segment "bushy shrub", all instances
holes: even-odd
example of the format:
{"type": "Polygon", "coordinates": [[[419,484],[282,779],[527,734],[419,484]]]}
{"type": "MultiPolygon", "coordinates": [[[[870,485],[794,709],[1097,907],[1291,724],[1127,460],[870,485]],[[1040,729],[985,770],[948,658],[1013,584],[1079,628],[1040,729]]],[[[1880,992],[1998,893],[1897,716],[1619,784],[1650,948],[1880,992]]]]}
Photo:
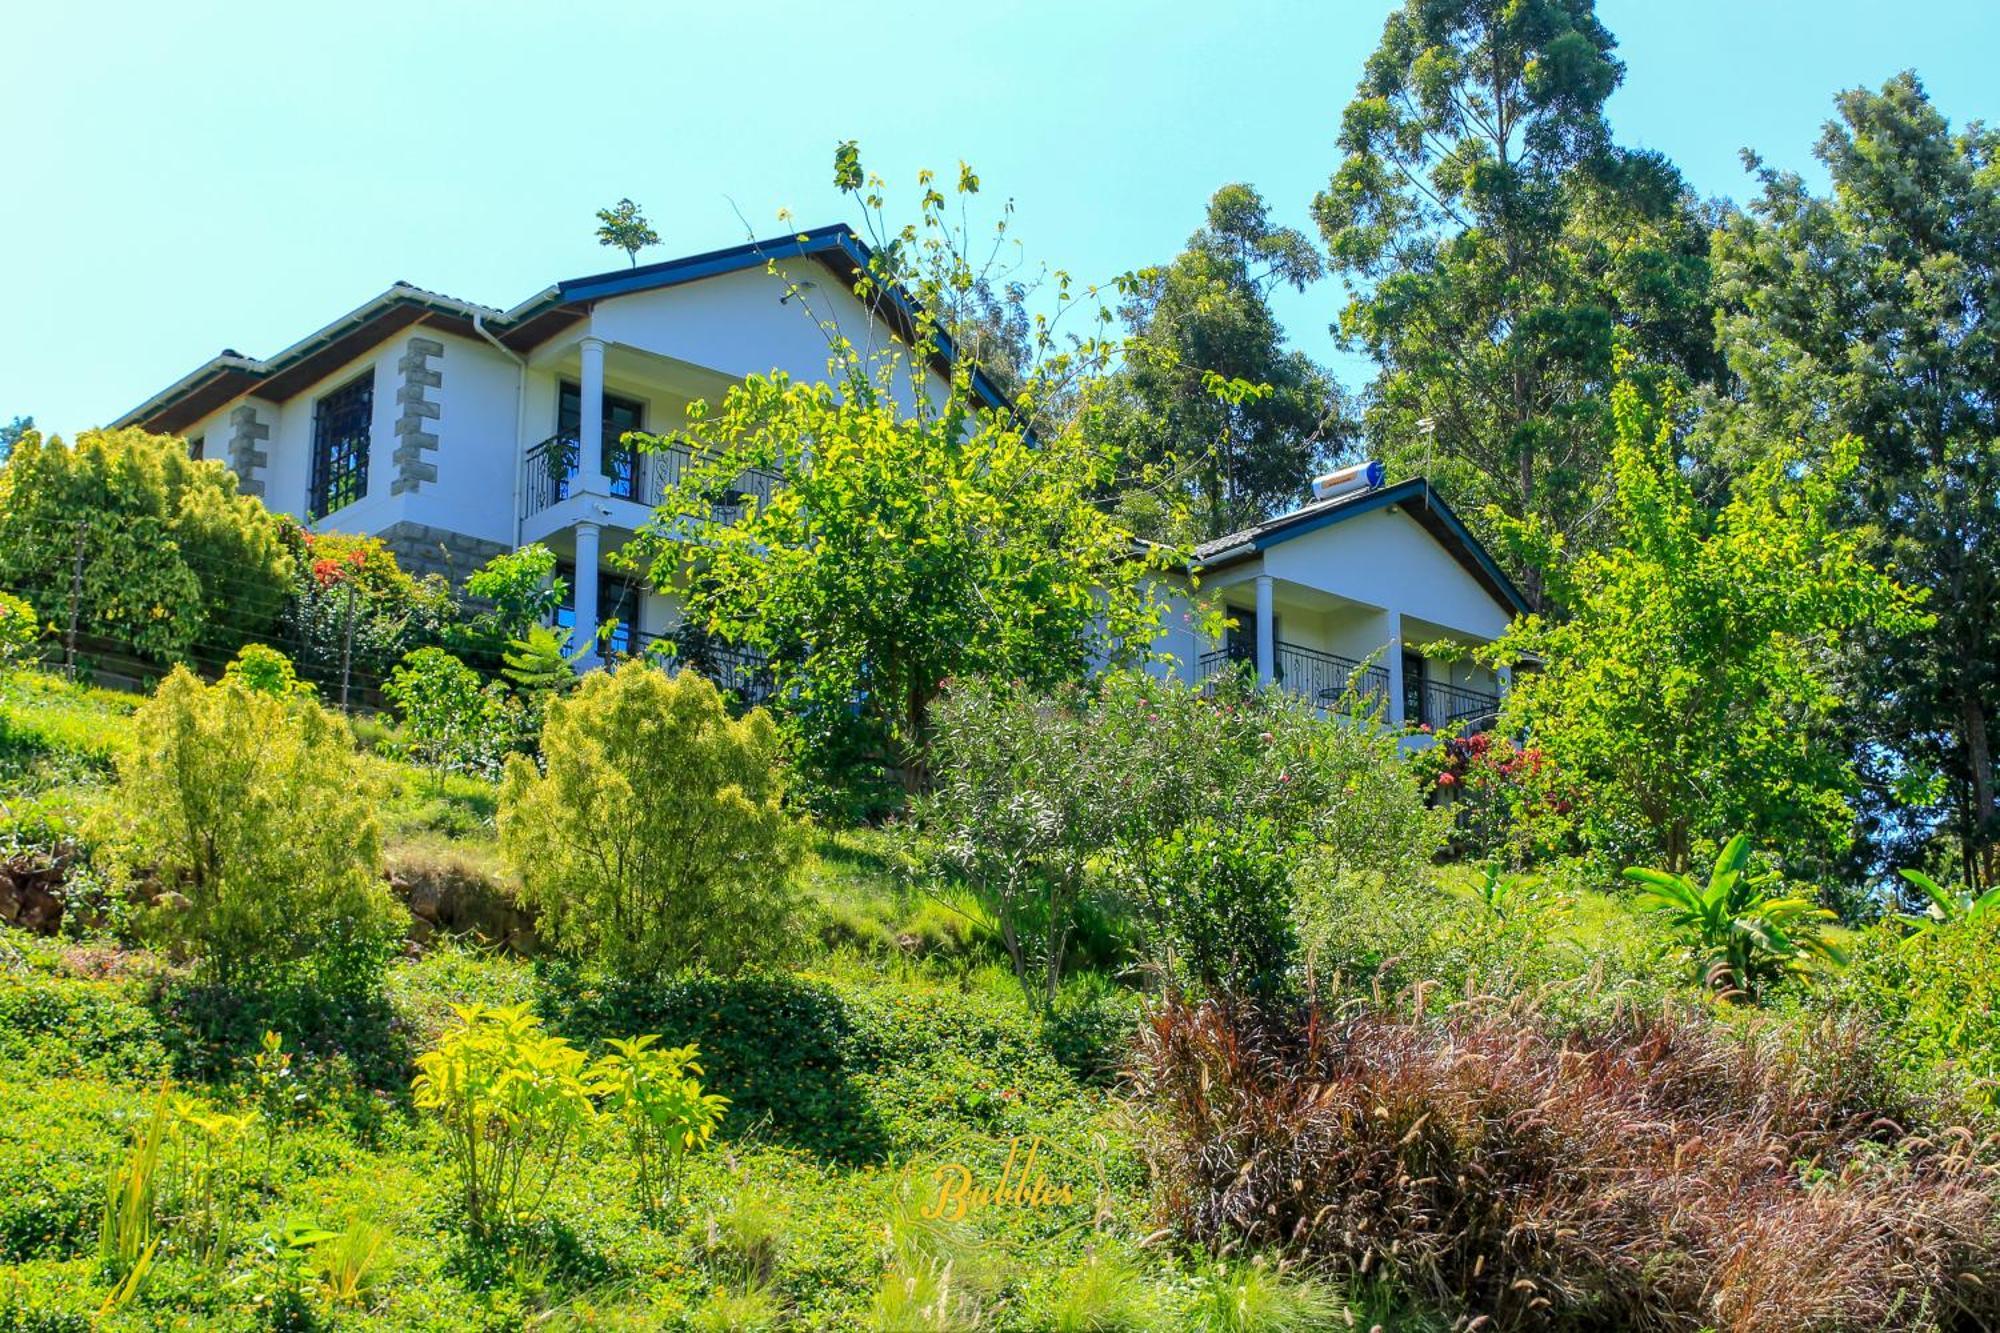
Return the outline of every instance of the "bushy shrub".
{"type": "Polygon", "coordinates": [[[1072,689],[1045,696],[985,680],[957,682],[936,707],[932,747],[935,788],[916,808],[917,822],[929,836],[936,860],[965,883],[998,923],[1000,938],[1026,999],[1044,1009],[1058,992],[1077,903],[1085,892],[1091,860],[1106,840],[1103,757],[1090,743],[1084,697],[1072,689]]]}
{"type": "Polygon", "coordinates": [[[371,784],[342,721],[307,698],[269,695],[231,679],[208,687],[183,668],[176,668],[134,716],[132,744],[119,755],[116,799],[107,814],[103,841],[118,878],[133,893],[152,897],[146,923],[160,938],[193,956],[210,981],[267,983],[303,963],[322,985],[366,984],[378,975],[384,944],[400,931],[404,919],[386,892],[371,784]]]}
{"type": "Polygon", "coordinates": [[[401,568],[393,551],[380,538],[334,532],[314,533],[291,527],[287,533],[299,571],[279,631],[285,642],[297,645],[299,663],[316,679],[333,682],[345,658],[353,681],[372,684],[386,677],[394,663],[418,647],[435,644],[451,625],[457,607],[448,582],[440,575],[414,575],[401,568]]]}
{"type": "Polygon", "coordinates": [[[1728,1328],[1742,1331],[1985,1325],[2000,1315],[2000,1293],[1983,1280],[2000,1262],[2000,1195],[1974,1144],[1951,1134],[1905,1135],[1914,1108],[1889,1095],[1860,1032],[1832,1025],[1800,1039],[1772,1025],[1731,1034],[1702,1012],[1672,1009],[1564,1031],[1535,1020],[1528,1005],[1469,1000],[1442,1017],[1407,1016],[1370,1007],[1288,1014],[1170,1001],[1157,1008],[1143,1034],[1137,1088],[1152,1119],[1148,1147],[1167,1219],[1191,1239],[1283,1248],[1339,1271],[1393,1277],[1408,1290],[1504,1328],[1728,1328]]]}
{"type": "Polygon", "coordinates": [[[613,673],[593,673],[572,695],[552,704],[541,738],[542,768],[517,755],[508,764],[498,818],[501,841],[546,932],[559,947],[623,973],[652,977],[693,969],[728,975],[778,954],[786,944],[795,900],[792,877],[805,848],[801,831],[783,807],[777,731],[761,710],[733,720],[712,683],[692,673],[666,674],[646,664],[631,664],[613,673]]]}
{"type": "Polygon", "coordinates": [[[567,583],[556,574],[557,562],[554,552],[536,542],[496,556],[465,579],[465,595],[487,606],[472,618],[467,628],[475,638],[499,645],[523,637],[552,618],[567,596],[567,583]]]}
{"type": "Polygon", "coordinates": [[[1143,927],[1147,960],[1169,984],[1250,991],[1282,986],[1295,962],[1292,898],[1361,874],[1416,883],[1443,844],[1443,818],[1428,808],[1391,735],[1360,720],[1326,720],[1300,700],[1227,674],[1206,691],[1135,673],[1111,673],[1091,697],[1076,691],[1045,696],[981,681],[957,682],[939,707],[934,752],[937,790],[916,812],[944,866],[966,880],[1029,947],[1018,950],[1016,974],[1028,974],[1035,995],[1051,995],[1078,905],[1097,876],[1133,907],[1143,927]]]}
{"type": "Polygon", "coordinates": [[[442,648],[423,647],[406,654],[384,686],[384,693],[401,714],[401,741],[411,761],[429,770],[440,787],[446,774],[456,772],[490,777],[496,775],[515,730],[514,708],[501,685],[484,681],[476,671],[442,648]]]}
{"type": "Polygon", "coordinates": [[[1958,1099],[1988,1118],[2000,1113],[2000,913],[1986,912],[1977,917],[1911,933],[1895,922],[1875,926],[1855,938],[1848,967],[1828,980],[1826,989],[1812,997],[1813,1007],[1841,1015],[1857,1015],[1872,1023],[1901,1083],[1915,1091],[1958,1099]]]}
{"type": "Polygon", "coordinates": [[[711,1139],[729,1099],[705,1092],[699,1079],[702,1074],[696,1046],[661,1048],[658,1036],[650,1034],[626,1040],[612,1039],[608,1052],[591,1067],[592,1089],[603,1098],[605,1111],[621,1128],[635,1171],[640,1209],[654,1215],[678,1198],[685,1156],[711,1139]]]}
{"type": "Polygon", "coordinates": [[[281,521],[253,497],[238,495],[235,477],[218,462],[192,461],[183,439],[128,430],[81,432],[72,447],[29,430],[0,469],[0,582],[31,602],[42,623],[66,624],[77,552],[83,553],[79,624],[84,633],[131,645],[140,654],[168,662],[199,646],[231,647],[270,631],[284,607],[296,570],[281,521]]]}
{"type": "Polygon", "coordinates": [[[544,1032],[539,1021],[522,1007],[488,1008],[477,1004],[457,1007],[458,1022],[433,1049],[420,1056],[413,1091],[417,1107],[437,1114],[450,1146],[449,1158],[471,1229],[482,1233],[535,1213],[596,1112],[590,1098],[583,1053],[561,1038],[544,1032]]]}
{"type": "Polygon", "coordinates": [[[253,691],[283,697],[302,693],[311,694],[312,686],[298,680],[294,666],[285,655],[265,645],[247,643],[225,669],[224,678],[253,691]]]}
{"type": "Polygon", "coordinates": [[[41,625],[34,607],[24,599],[0,590],[0,671],[11,670],[29,659],[42,633],[41,625]]]}

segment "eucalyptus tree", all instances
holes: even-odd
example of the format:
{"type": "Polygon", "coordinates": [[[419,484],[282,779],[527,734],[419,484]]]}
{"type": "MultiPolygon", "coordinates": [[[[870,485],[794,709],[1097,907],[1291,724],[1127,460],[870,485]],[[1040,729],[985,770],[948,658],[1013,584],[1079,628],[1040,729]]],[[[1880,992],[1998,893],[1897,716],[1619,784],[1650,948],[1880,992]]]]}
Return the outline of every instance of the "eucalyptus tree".
{"type": "Polygon", "coordinates": [[[2000,806],[1996,806],[1995,729],[2000,723],[2000,353],[1991,319],[2000,302],[2000,135],[1975,122],[1955,132],[1907,71],[1876,91],[1843,92],[1815,150],[1831,179],[1831,194],[1817,196],[1796,174],[1766,169],[1751,155],[1763,192],[1716,238],[1720,341],[1736,380],[1714,423],[1713,453],[1725,466],[1753,467],[1770,446],[1800,440],[1823,452],[1848,435],[1864,446],[1840,518],[1867,538],[1867,553],[1905,584],[1928,591],[1932,628],[1912,636],[1870,635],[1850,644],[1857,705],[1855,745],[1877,803],[1878,851],[1907,863],[1939,837],[1958,844],[1964,879],[1975,887],[2000,883],[2000,806]]]}
{"type": "MultiPolygon", "coordinates": [[[[1624,75],[1612,35],[1596,17],[1591,0],[1406,0],[1390,17],[1340,125],[1341,164],[1314,202],[1314,215],[1351,297],[1336,326],[1343,344],[1378,361],[1363,420],[1370,447],[1400,471],[1428,470],[1474,514],[1488,504],[1529,519],[1573,547],[1595,541],[1606,497],[1611,423],[1608,392],[1618,352],[1631,353],[1627,376],[1705,380],[1714,366],[1706,255],[1708,219],[1666,159],[1614,145],[1603,106],[1624,75]]],[[[1520,570],[1530,597],[1541,600],[1543,579],[1533,566],[1520,570]]]]}

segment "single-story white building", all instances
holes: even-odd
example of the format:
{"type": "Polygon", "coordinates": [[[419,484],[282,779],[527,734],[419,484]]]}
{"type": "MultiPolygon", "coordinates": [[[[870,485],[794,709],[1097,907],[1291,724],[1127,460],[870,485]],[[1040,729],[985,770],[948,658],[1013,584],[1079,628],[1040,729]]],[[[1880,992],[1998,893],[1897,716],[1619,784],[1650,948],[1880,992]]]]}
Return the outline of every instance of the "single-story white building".
{"type": "MultiPolygon", "coordinates": [[[[262,360],[226,350],[113,423],[186,436],[195,454],[227,461],[245,491],[316,529],[382,536],[406,567],[463,576],[494,555],[536,541],[556,551],[573,594],[562,617],[583,644],[611,621],[610,652],[631,652],[678,628],[676,598],[604,569],[604,556],[629,541],[687,459],[672,452],[639,454],[618,444],[628,430],[672,437],[695,399],[714,401],[749,374],[781,371],[804,381],[826,376],[830,327],[868,356],[907,356],[911,307],[894,291],[864,304],[852,288],[869,252],[848,227],[836,226],[556,283],[505,311],[399,283],[292,346],[262,360]]],[[[1362,685],[1381,692],[1392,720],[1441,722],[1489,715],[1500,682],[1472,667],[1423,662],[1413,646],[1435,640],[1490,641],[1522,606],[1518,592],[1424,482],[1413,481],[1324,500],[1200,548],[1203,589],[1219,589],[1240,624],[1222,644],[1200,639],[1186,598],[1177,598],[1161,644],[1191,681],[1232,657],[1255,663],[1261,678],[1330,702],[1365,657],[1362,685]]],[[[931,365],[906,368],[910,391],[946,394],[952,351],[947,343],[931,365]]],[[[738,485],[742,498],[768,493],[774,478],[746,473],[738,485]]],[[[974,389],[994,407],[1005,400],[983,375],[974,389]]],[[[736,506],[722,504],[711,519],[728,523],[736,506]]]]}

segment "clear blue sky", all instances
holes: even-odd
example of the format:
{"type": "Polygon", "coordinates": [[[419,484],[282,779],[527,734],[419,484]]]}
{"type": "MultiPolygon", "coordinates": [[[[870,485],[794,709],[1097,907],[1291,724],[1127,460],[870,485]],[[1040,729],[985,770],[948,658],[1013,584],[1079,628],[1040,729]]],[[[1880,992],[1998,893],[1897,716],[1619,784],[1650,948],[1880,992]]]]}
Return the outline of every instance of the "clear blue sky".
{"type": "MultiPolygon", "coordinates": [[[[624,194],[642,203],[666,241],[654,259],[701,250],[779,231],[777,209],[792,207],[801,226],[850,218],[828,183],[835,140],[860,139],[866,164],[908,191],[918,166],[972,162],[993,198],[1011,195],[1030,255],[1091,279],[1172,256],[1218,183],[1245,179],[1263,191],[1280,219],[1308,228],[1307,202],[1335,165],[1334,131],[1390,0],[1244,0],[1228,5],[1042,2],[1009,5],[552,3],[375,0],[345,4],[9,4],[0,19],[0,266],[10,298],[0,329],[0,421],[24,411],[63,433],[110,419],[227,346],[265,356],[399,280],[506,307],[553,281],[623,261],[594,243],[592,211],[624,194]]],[[[1802,170],[1835,91],[1915,67],[1952,121],[2000,116],[2000,6],[1977,0],[1599,0],[1629,72],[1610,109],[1620,141],[1667,152],[1703,194],[1745,196],[1740,147],[1802,170]]],[[[1367,366],[1336,354],[1325,328],[1343,299],[1332,281],[1280,307],[1294,340],[1357,385],[1367,366]]]]}

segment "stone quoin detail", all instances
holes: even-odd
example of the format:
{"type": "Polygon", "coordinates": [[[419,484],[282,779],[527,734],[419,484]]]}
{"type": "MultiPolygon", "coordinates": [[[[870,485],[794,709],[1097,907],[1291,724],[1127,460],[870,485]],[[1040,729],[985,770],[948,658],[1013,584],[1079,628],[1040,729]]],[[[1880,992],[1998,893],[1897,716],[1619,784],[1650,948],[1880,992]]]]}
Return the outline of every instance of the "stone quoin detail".
{"type": "Polygon", "coordinates": [[[442,386],[442,372],[430,363],[444,354],[443,344],[434,339],[414,335],[406,343],[405,352],[396,365],[403,379],[395,394],[401,410],[394,427],[396,442],[393,458],[398,470],[390,488],[392,495],[419,491],[423,482],[435,482],[439,476],[436,463],[425,458],[425,452],[438,450],[439,437],[428,427],[441,417],[441,403],[428,398],[428,391],[442,386]]]}
{"type": "Polygon", "coordinates": [[[269,463],[269,453],[260,445],[270,438],[271,427],[259,420],[255,406],[243,403],[230,413],[231,433],[228,444],[228,454],[231,468],[239,478],[239,493],[262,497],[265,493],[265,483],[257,472],[269,463]]]}

